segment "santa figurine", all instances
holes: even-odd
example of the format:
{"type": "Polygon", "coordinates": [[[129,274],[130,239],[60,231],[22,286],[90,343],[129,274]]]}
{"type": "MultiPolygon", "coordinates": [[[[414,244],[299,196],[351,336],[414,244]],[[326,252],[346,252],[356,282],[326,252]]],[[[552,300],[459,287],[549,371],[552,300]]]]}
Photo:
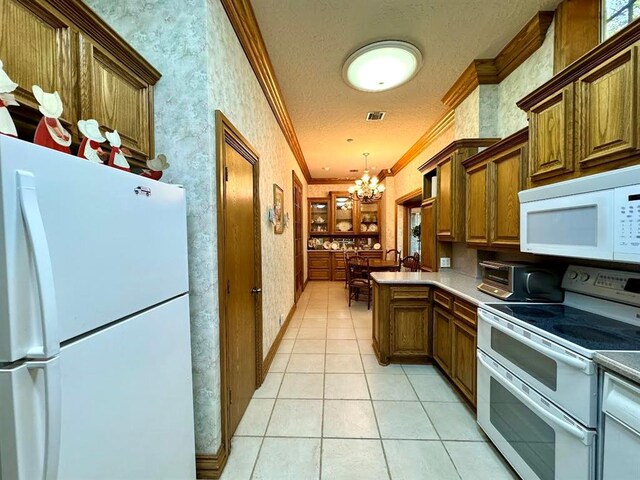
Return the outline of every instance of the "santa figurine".
{"type": "Polygon", "coordinates": [[[70,147],[72,140],[70,133],[63,127],[59,119],[63,111],[63,107],[61,99],[57,91],[53,93],[45,93],[39,86],[35,85],[32,88],[34,95],[39,104],[39,109],[43,116],[36,129],[34,140],[35,144],[43,146],[66,153],[71,154],[70,147]]]}
{"type": "Polygon", "coordinates": [[[100,130],[98,122],[94,119],[88,120],[78,120],[78,128],[80,132],[84,137],[80,145],[77,156],[88,160],[93,163],[103,164],[103,160],[100,158],[100,154],[104,153],[100,146],[100,144],[106,141],[106,139],[100,130]]]}
{"type": "Polygon", "coordinates": [[[146,163],[148,169],[144,169],[140,175],[144,177],[153,179],[158,180],[163,176],[163,170],[165,170],[171,165],[167,162],[165,154],[160,154],[154,159],[148,160],[146,163]]]}
{"type": "Polygon", "coordinates": [[[115,168],[125,171],[130,171],[130,166],[127,160],[121,147],[121,139],[116,129],[112,132],[106,132],[105,135],[111,146],[111,150],[110,155],[108,161],[108,165],[115,168]]]}
{"type": "Polygon", "coordinates": [[[17,137],[17,132],[13,121],[7,107],[10,106],[17,106],[19,105],[12,93],[19,85],[13,82],[5,72],[3,68],[3,63],[0,59],[0,134],[17,137]]]}

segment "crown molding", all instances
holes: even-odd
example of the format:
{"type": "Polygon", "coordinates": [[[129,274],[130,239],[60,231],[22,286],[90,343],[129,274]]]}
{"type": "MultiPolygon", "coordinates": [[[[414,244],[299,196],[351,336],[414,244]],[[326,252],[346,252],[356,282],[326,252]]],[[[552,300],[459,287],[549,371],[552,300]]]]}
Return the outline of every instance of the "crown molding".
{"type": "Polygon", "coordinates": [[[250,2],[250,0],[219,0],[224,8],[245,53],[261,87],[279,125],[307,182],[311,182],[312,178],[283,98],[281,90],[250,2]]]}
{"type": "Polygon", "coordinates": [[[509,42],[494,59],[475,59],[471,63],[454,83],[442,99],[443,103],[451,108],[455,108],[475,90],[480,84],[496,84],[501,82],[536,51],[542,44],[553,19],[554,11],[540,11],[533,17],[513,39],[509,42]]]}
{"type": "Polygon", "coordinates": [[[387,177],[394,176],[409,164],[444,132],[454,124],[455,114],[454,110],[449,110],[438,119],[409,149],[393,166],[390,173],[386,169],[380,172],[378,176],[380,181],[387,177]]]}
{"type": "Polygon", "coordinates": [[[332,184],[349,185],[354,183],[355,179],[343,178],[313,178],[307,183],[310,185],[327,185],[332,184]]]}
{"type": "Polygon", "coordinates": [[[455,140],[433,156],[418,168],[419,172],[423,172],[431,170],[457,150],[465,148],[469,149],[474,148],[486,148],[492,146],[501,140],[498,138],[467,138],[463,139],[455,140]]]}
{"type": "Polygon", "coordinates": [[[487,159],[493,157],[498,154],[509,150],[517,146],[522,146],[528,142],[529,134],[529,128],[526,127],[499,141],[494,143],[483,150],[469,157],[462,162],[463,167],[468,168],[472,166],[483,162],[487,159]]]}

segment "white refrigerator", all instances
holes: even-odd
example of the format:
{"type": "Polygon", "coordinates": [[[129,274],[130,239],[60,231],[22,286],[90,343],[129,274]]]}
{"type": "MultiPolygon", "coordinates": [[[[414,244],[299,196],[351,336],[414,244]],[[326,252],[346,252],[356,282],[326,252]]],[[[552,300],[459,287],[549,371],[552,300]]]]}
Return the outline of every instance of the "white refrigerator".
{"type": "Polygon", "coordinates": [[[5,480],[121,480],[158,479],[183,480],[195,478],[194,436],[189,316],[185,193],[182,189],[0,135],[0,479],[5,480]]]}

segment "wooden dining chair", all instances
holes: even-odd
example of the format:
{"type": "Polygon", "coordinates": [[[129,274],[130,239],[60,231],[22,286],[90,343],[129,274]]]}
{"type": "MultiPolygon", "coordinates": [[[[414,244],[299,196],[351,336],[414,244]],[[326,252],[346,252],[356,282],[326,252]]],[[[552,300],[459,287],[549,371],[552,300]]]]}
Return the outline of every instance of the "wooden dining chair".
{"type": "Polygon", "coordinates": [[[401,257],[401,253],[399,250],[395,249],[390,249],[386,251],[385,258],[387,260],[393,260],[397,263],[400,264],[401,257]]]}
{"type": "Polygon", "coordinates": [[[343,251],[343,257],[345,268],[345,290],[348,286],[348,263],[349,259],[358,256],[358,252],[356,251],[350,251],[347,250],[343,251]]]}
{"type": "Polygon", "coordinates": [[[346,270],[347,272],[349,307],[351,307],[352,300],[360,301],[361,295],[365,295],[367,299],[367,307],[369,310],[371,306],[372,288],[369,267],[369,259],[358,256],[356,256],[349,259],[346,270]]]}
{"type": "Polygon", "coordinates": [[[419,255],[417,252],[413,255],[404,257],[401,262],[401,269],[406,272],[406,271],[413,272],[417,272],[419,268],[419,255]]]}

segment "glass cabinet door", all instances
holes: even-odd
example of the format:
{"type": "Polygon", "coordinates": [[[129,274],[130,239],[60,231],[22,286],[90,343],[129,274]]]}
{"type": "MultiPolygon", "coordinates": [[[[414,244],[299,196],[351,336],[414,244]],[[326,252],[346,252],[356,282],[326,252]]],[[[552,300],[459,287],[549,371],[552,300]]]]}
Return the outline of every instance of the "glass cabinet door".
{"type": "Polygon", "coordinates": [[[329,218],[330,216],[329,199],[309,199],[309,229],[310,233],[320,233],[329,232],[329,218]]]}
{"type": "Polygon", "coordinates": [[[357,227],[360,233],[379,233],[379,203],[377,202],[365,204],[361,202],[360,207],[360,213],[359,217],[360,225],[357,227]]]}
{"type": "Polygon", "coordinates": [[[352,233],[355,231],[354,226],[354,209],[355,203],[350,198],[349,193],[338,193],[332,194],[333,204],[333,216],[334,222],[333,229],[334,233],[352,233]]]}

